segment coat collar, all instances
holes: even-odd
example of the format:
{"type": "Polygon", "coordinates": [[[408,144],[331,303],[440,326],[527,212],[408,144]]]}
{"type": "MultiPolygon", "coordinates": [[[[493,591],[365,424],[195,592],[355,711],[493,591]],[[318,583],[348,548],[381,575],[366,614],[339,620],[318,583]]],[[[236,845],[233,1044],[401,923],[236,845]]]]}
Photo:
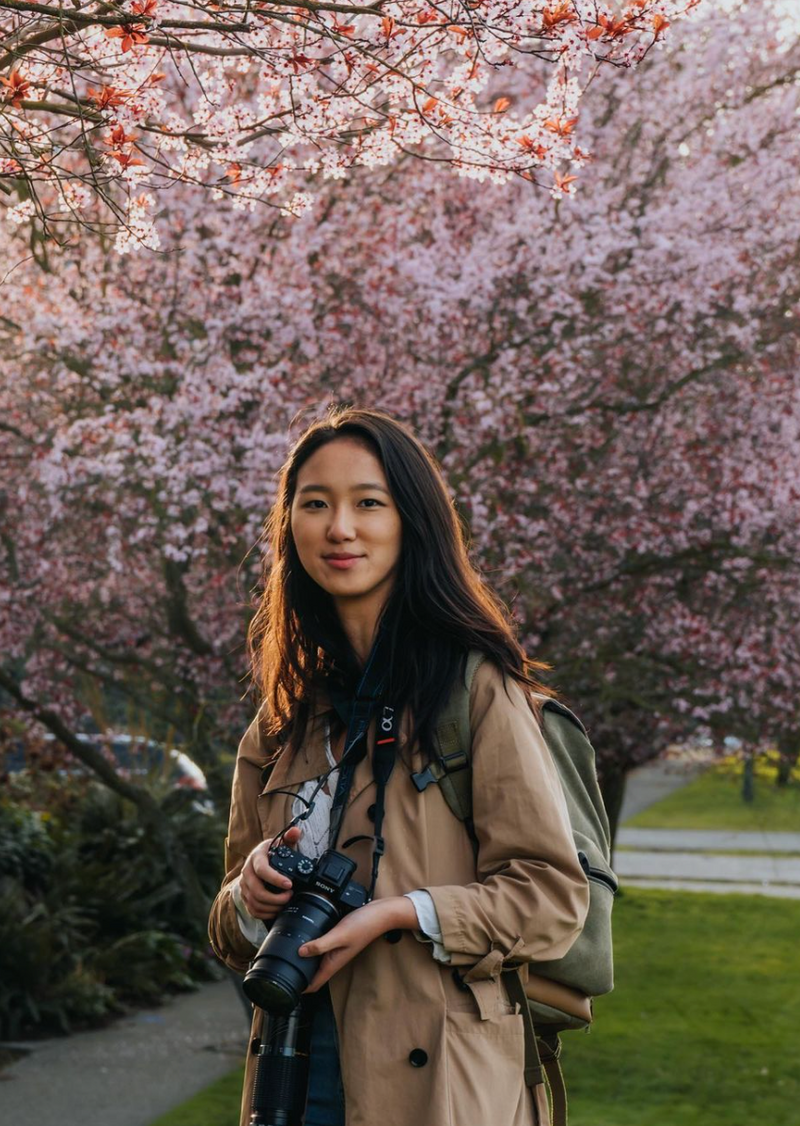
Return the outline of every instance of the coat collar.
{"type": "Polygon", "coordinates": [[[263,792],[270,793],[277,789],[293,787],[325,773],[329,766],[326,750],[328,723],[332,707],[328,699],[323,700],[320,693],[310,711],[305,738],[302,747],[293,755],[289,755],[285,749],[278,755],[263,792]]]}
{"type": "MultiPolygon", "coordinates": [[[[303,745],[293,757],[282,751],[275,760],[273,768],[262,792],[267,794],[279,789],[287,789],[319,777],[329,769],[326,748],[329,721],[333,712],[333,705],[327,692],[320,691],[310,709],[307,729],[303,745]]],[[[371,780],[372,775],[371,766],[365,761],[355,781],[349,801],[358,794],[371,780]],[[361,776],[365,768],[367,773],[361,776]]],[[[404,710],[398,734],[398,749],[402,750],[408,743],[408,717],[404,710]]],[[[372,719],[367,736],[368,750],[367,758],[370,759],[375,733],[376,718],[372,719]]]]}

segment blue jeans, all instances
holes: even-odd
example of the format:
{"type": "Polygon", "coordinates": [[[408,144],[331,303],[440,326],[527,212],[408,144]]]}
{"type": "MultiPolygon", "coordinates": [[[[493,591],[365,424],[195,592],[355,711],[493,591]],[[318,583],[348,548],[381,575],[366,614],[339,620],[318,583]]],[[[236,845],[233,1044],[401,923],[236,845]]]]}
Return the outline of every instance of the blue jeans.
{"type": "Polygon", "coordinates": [[[309,1066],[309,1086],[305,1126],[345,1126],[344,1095],[340,1071],[336,1029],[329,989],[326,984],[317,995],[312,1027],[309,1066]]]}

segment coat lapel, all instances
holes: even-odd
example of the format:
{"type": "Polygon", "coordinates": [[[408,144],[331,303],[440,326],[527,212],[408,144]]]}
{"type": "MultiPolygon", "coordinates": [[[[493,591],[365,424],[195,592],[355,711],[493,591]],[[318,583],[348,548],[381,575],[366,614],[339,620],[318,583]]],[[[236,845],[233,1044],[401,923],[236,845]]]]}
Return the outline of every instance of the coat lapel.
{"type": "Polygon", "coordinates": [[[317,710],[310,716],[304,744],[293,757],[284,750],[278,757],[262,792],[266,794],[276,790],[295,787],[310,779],[317,778],[329,769],[325,748],[327,725],[331,710],[330,706],[317,710]]]}
{"type": "MultiPolygon", "coordinates": [[[[333,708],[328,696],[320,697],[310,717],[304,745],[293,757],[284,752],[279,755],[261,794],[269,794],[277,790],[294,788],[311,779],[318,778],[329,769],[325,748],[327,727],[332,714],[333,708]]],[[[347,802],[348,806],[373,782],[371,760],[374,744],[377,719],[373,717],[367,735],[368,755],[357,765],[347,802]]],[[[402,753],[408,741],[407,718],[404,712],[398,735],[398,750],[402,753]]]]}

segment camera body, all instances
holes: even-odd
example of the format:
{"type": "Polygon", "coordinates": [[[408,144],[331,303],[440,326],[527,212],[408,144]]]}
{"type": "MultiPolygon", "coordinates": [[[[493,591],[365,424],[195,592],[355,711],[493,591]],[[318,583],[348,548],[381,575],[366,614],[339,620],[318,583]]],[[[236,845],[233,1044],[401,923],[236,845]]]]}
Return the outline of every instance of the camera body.
{"type": "Polygon", "coordinates": [[[271,1014],[285,1014],[294,1010],[320,964],[320,957],[299,957],[299,947],[325,934],[347,913],[367,904],[368,891],[351,877],[357,865],[348,857],[330,848],[315,861],[284,844],[269,851],[270,866],[293,881],[293,896],[273,922],[265,939],[252,961],[243,981],[243,990],[249,1000],[271,1014]]]}
{"type": "Polygon", "coordinates": [[[334,850],[327,850],[316,861],[285,845],[280,845],[269,852],[271,867],[292,880],[295,895],[301,892],[321,894],[340,907],[342,915],[367,903],[367,890],[351,878],[356,866],[351,859],[334,850]]]}

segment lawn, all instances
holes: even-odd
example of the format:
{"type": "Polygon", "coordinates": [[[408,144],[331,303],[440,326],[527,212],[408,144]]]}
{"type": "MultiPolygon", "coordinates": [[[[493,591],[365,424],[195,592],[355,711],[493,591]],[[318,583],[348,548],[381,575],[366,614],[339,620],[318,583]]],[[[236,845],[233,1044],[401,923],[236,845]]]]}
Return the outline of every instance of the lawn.
{"type": "Polygon", "coordinates": [[[565,1036],[564,1067],[571,1096],[571,1126],[747,1126],[756,1121],[775,1126],[797,1126],[800,1095],[800,975],[797,962],[800,902],[734,895],[720,896],[629,888],[616,906],[616,992],[596,1002],[596,1026],[590,1034],[565,1036]]]}
{"type": "MultiPolygon", "coordinates": [[[[596,1025],[590,1034],[566,1034],[563,1063],[569,1091],[571,1126],[750,1126],[755,1120],[773,1126],[797,1126],[800,1097],[800,977],[797,966],[800,902],[636,889],[624,891],[615,908],[616,992],[596,1003],[596,1025]]],[[[241,1074],[236,1071],[152,1126],[237,1126],[241,1074]]]]}
{"type": "Polygon", "coordinates": [[[240,1101],[243,1077],[243,1069],[236,1069],[172,1111],[157,1119],[151,1126],[238,1126],[240,1101]]]}
{"type": "Polygon", "coordinates": [[[748,803],[742,800],[742,763],[737,760],[725,760],[707,770],[697,778],[627,821],[625,827],[759,831],[800,831],[800,769],[795,769],[791,782],[782,788],[775,785],[775,767],[767,760],[758,759],[756,767],[754,802],[748,803]]]}

